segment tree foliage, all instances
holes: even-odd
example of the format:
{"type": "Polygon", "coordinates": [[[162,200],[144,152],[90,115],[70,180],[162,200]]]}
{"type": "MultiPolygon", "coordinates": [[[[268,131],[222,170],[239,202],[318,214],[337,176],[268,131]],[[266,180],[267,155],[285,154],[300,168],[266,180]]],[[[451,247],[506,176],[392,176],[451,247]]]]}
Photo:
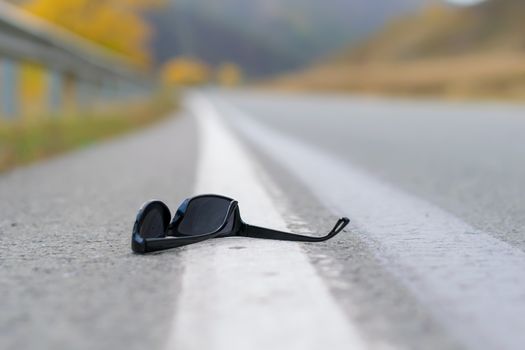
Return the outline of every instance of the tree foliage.
{"type": "Polygon", "coordinates": [[[229,62],[230,63],[224,63],[218,67],[216,74],[216,78],[218,83],[223,86],[232,87],[237,85],[241,83],[242,79],[242,71],[239,66],[233,63],[229,62]]]}
{"type": "Polygon", "coordinates": [[[161,72],[163,81],[167,86],[180,85],[200,85],[208,82],[210,78],[210,68],[203,62],[195,58],[185,57],[179,57],[171,60],[164,65],[161,72]]]}
{"type": "Polygon", "coordinates": [[[141,17],[141,12],[161,5],[164,0],[31,0],[23,6],[30,12],[114,51],[127,56],[134,62],[145,67],[149,62],[149,54],[146,45],[151,33],[148,23],[141,17]]]}

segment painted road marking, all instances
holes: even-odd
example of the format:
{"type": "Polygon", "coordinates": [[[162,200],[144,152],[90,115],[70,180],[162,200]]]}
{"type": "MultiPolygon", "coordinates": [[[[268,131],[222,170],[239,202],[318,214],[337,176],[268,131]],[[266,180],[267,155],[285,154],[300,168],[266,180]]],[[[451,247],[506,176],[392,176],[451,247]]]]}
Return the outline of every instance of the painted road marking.
{"type": "Polygon", "coordinates": [[[392,272],[405,283],[422,302],[429,306],[439,320],[471,349],[524,349],[525,342],[525,253],[483,232],[478,231],[458,218],[425,201],[403,192],[386,183],[376,179],[364,171],[312,146],[283,134],[262,124],[225,101],[217,101],[219,109],[229,116],[244,136],[306,184],[326,206],[337,212],[350,213],[353,222],[362,231],[367,233],[362,237],[377,249],[377,255],[392,272]]]}
{"type": "MultiPolygon", "coordinates": [[[[182,254],[185,265],[181,294],[177,304],[172,336],[168,341],[167,348],[179,350],[206,349],[230,350],[241,349],[281,349],[285,350],[324,349],[353,349],[358,350],[366,348],[355,327],[347,320],[298,244],[291,242],[280,242],[241,238],[228,238],[215,240],[188,247],[182,254]]],[[[247,222],[283,229],[286,225],[265,188],[259,181],[256,166],[236,138],[223,124],[208,101],[197,95],[190,99],[190,109],[197,117],[200,133],[200,155],[196,193],[221,193],[239,200],[241,211],[247,222]]]]}

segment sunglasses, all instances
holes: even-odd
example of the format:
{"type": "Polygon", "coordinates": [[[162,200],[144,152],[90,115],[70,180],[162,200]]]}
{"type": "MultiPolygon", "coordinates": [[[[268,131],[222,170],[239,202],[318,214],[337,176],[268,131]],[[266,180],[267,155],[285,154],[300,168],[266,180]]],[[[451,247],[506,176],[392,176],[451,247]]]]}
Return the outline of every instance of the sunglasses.
{"type": "Polygon", "coordinates": [[[133,251],[137,253],[145,253],[178,247],[195,243],[213,238],[237,236],[266,239],[307,242],[322,242],[334,237],[346,227],[350,220],[345,217],[339,219],[333,228],[327,235],[320,237],[299,235],[251,225],[244,222],[241,218],[237,201],[224,196],[208,194],[210,195],[201,195],[186,199],[179,207],[172,220],[169,208],[161,201],[148,201],[139,209],[133,229],[131,246],[133,251]]]}

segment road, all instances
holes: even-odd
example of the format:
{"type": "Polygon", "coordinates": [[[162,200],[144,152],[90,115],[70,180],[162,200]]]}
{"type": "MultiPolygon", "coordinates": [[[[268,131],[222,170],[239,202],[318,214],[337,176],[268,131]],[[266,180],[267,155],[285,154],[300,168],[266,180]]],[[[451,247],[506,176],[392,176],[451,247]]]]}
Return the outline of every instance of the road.
{"type": "Polygon", "coordinates": [[[280,95],[271,93],[206,90],[187,94],[184,110],[150,129],[0,175],[0,348],[11,349],[174,349],[320,349],[522,349],[525,344],[525,201],[525,107],[515,105],[396,100],[359,97],[320,95],[280,95]],[[181,249],[144,256],[133,255],[129,248],[130,232],[136,210],[145,199],[161,198],[174,210],[182,199],[200,192],[218,192],[238,198],[243,218],[252,223],[304,232],[326,232],[341,214],[353,219],[348,229],[334,240],[320,244],[300,244],[235,238],[214,240],[181,249]]]}

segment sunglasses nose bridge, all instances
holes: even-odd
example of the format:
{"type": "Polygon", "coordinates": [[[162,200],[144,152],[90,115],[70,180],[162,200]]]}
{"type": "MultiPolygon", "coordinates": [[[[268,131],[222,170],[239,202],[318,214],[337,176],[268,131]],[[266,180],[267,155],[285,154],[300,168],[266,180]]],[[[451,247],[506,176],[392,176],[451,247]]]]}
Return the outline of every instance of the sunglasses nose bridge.
{"type": "Polygon", "coordinates": [[[169,225],[168,229],[172,229],[184,216],[186,212],[190,199],[188,198],[183,201],[179,206],[176,212],[169,225]]]}

